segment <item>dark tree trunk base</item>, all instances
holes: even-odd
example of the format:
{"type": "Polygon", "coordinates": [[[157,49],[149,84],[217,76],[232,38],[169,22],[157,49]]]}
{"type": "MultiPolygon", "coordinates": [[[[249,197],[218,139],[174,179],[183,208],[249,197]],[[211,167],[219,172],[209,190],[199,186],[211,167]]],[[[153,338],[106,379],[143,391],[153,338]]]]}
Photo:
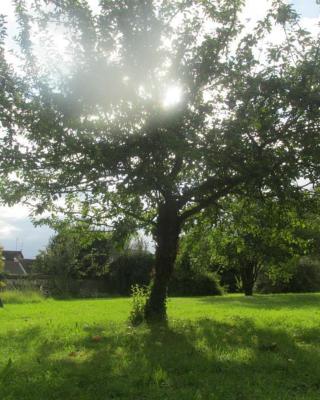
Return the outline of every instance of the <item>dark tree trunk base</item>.
{"type": "Polygon", "coordinates": [[[3,308],[4,306],[2,301],[0,297],[0,308],[3,308]]]}
{"type": "Polygon", "coordinates": [[[168,320],[167,317],[166,309],[164,310],[156,310],[152,309],[148,303],[147,303],[145,311],[145,319],[148,325],[149,324],[156,324],[167,325],[168,320]]]}
{"type": "Polygon", "coordinates": [[[176,257],[180,230],[180,222],[177,213],[176,203],[165,203],[159,206],[159,214],[155,234],[155,238],[157,245],[156,249],[155,270],[154,280],[151,288],[151,292],[145,308],[145,318],[148,323],[156,323],[167,324],[167,319],[166,304],[168,284],[173,271],[176,257]]]}
{"type": "Polygon", "coordinates": [[[158,273],[158,277],[156,274],[153,284],[152,284],[150,296],[146,304],[145,311],[145,318],[148,323],[159,323],[166,324],[167,320],[166,306],[167,288],[167,281],[162,277],[158,273]]]}
{"type": "Polygon", "coordinates": [[[246,264],[242,265],[241,270],[241,275],[242,285],[243,291],[245,296],[253,296],[253,292],[254,284],[256,279],[257,263],[253,262],[247,262],[246,264]]]}
{"type": "Polygon", "coordinates": [[[243,285],[243,291],[245,296],[253,296],[253,289],[254,283],[252,282],[245,282],[247,283],[243,285]]]}

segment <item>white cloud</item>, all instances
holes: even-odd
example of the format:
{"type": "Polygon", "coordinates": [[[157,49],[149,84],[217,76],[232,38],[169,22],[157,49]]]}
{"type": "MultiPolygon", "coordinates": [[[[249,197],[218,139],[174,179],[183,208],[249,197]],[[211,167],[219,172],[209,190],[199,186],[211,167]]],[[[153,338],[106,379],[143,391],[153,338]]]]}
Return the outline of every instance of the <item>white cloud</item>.
{"type": "Polygon", "coordinates": [[[17,226],[15,226],[1,219],[0,220],[0,239],[10,238],[14,238],[16,235],[20,230],[17,226]]]}
{"type": "Polygon", "coordinates": [[[23,219],[28,218],[29,214],[29,210],[26,206],[18,204],[12,207],[0,206],[0,217],[3,219],[14,219],[12,220],[23,219]]]}
{"type": "Polygon", "coordinates": [[[47,245],[49,239],[54,233],[49,227],[35,227],[31,222],[29,218],[29,209],[24,205],[18,204],[12,207],[0,206],[0,245],[7,250],[16,250],[14,249],[23,250],[24,257],[31,258],[35,257],[39,250],[47,245]]]}
{"type": "Polygon", "coordinates": [[[309,31],[310,31],[311,34],[315,36],[319,34],[320,30],[319,23],[320,25],[320,15],[319,17],[311,18],[309,18],[305,17],[301,18],[301,26],[309,31]]]}
{"type": "Polygon", "coordinates": [[[43,249],[48,244],[49,238],[55,233],[47,227],[34,227],[32,223],[26,218],[22,218],[13,220],[0,218],[0,245],[7,250],[23,250],[24,257],[28,258],[32,258],[36,256],[40,249],[43,249]]]}
{"type": "MultiPolygon", "coordinates": [[[[273,2],[270,0],[247,0],[242,13],[242,20],[245,24],[246,31],[252,29],[257,21],[263,18],[273,2]]],[[[319,11],[318,14],[313,17],[307,17],[303,15],[303,10],[298,10],[301,15],[301,26],[307,29],[314,35],[319,34],[320,11],[320,7],[318,7],[319,11]]],[[[271,38],[277,39],[276,32],[271,38]]],[[[311,0],[305,0],[305,3],[312,2],[311,0]]],[[[288,4],[293,2],[288,0],[288,4]]],[[[294,3],[292,7],[296,7],[294,3]]]]}
{"type": "Polygon", "coordinates": [[[270,7],[271,5],[271,1],[269,0],[247,0],[245,5],[243,9],[242,16],[243,21],[246,22],[246,27],[254,26],[255,22],[263,18],[270,7]]]}

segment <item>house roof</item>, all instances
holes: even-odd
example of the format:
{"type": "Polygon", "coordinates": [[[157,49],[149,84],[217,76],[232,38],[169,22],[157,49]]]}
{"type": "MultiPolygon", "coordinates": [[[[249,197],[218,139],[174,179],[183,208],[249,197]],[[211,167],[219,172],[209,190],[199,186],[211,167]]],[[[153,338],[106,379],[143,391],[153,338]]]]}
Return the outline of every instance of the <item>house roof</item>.
{"type": "Polygon", "coordinates": [[[32,272],[32,265],[34,261],[34,259],[24,259],[22,260],[21,261],[23,266],[26,272],[29,274],[32,272]]]}
{"type": "Polygon", "coordinates": [[[6,274],[15,275],[26,275],[26,272],[22,266],[21,263],[14,261],[5,261],[4,266],[4,270],[2,271],[6,274]]]}
{"type": "Polygon", "coordinates": [[[21,251],[9,250],[3,250],[2,253],[3,256],[6,261],[14,261],[15,257],[17,259],[22,259],[24,258],[22,253],[21,251]]]}
{"type": "Polygon", "coordinates": [[[8,250],[4,250],[3,249],[2,254],[4,261],[4,267],[3,269],[4,273],[12,275],[26,275],[27,273],[23,265],[24,259],[23,255],[21,251],[8,250]]]}

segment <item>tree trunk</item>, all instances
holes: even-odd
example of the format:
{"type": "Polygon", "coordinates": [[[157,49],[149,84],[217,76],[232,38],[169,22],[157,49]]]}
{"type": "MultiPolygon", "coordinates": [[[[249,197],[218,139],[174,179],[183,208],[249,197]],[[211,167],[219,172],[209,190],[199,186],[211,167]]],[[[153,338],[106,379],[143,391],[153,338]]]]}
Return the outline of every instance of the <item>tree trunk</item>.
{"type": "Polygon", "coordinates": [[[245,296],[252,296],[253,294],[253,288],[255,281],[255,274],[256,266],[254,262],[247,262],[245,265],[241,266],[241,274],[242,286],[245,296]]]}
{"type": "Polygon", "coordinates": [[[243,288],[245,296],[253,296],[253,284],[249,283],[245,285],[244,284],[243,288]]]}
{"type": "Polygon", "coordinates": [[[0,308],[3,308],[3,303],[0,297],[0,308]]]}
{"type": "Polygon", "coordinates": [[[152,284],[150,296],[147,302],[145,310],[145,317],[148,322],[166,322],[167,318],[166,309],[166,303],[168,284],[173,271],[178,247],[178,243],[181,226],[176,205],[173,203],[163,203],[159,208],[159,212],[155,234],[156,245],[155,264],[155,276],[152,284]]]}

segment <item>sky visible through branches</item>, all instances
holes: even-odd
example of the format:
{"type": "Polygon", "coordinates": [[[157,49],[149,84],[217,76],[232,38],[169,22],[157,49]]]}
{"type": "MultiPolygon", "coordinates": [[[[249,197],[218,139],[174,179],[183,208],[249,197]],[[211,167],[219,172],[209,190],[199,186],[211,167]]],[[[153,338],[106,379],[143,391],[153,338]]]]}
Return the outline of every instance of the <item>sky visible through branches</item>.
{"type": "MultiPolygon", "coordinates": [[[[34,257],[40,249],[44,247],[47,243],[49,238],[53,233],[48,227],[34,227],[31,222],[28,216],[29,212],[27,207],[22,205],[17,205],[13,207],[8,207],[0,206],[0,243],[4,248],[9,250],[22,249],[25,257],[34,257]]],[[[316,4],[316,0],[294,0],[291,1],[298,12],[302,17],[301,24],[310,31],[315,34],[319,31],[320,13],[320,6],[316,4]]],[[[263,16],[268,8],[269,0],[247,0],[243,13],[243,19],[246,23],[247,29],[263,16]]],[[[14,37],[16,33],[16,23],[11,0],[0,0],[0,14],[6,14],[8,34],[7,45],[8,51],[16,48],[14,37]]],[[[181,94],[181,89],[173,85],[167,88],[163,94],[163,107],[169,107],[173,106],[179,101],[181,94]]],[[[55,32],[54,40],[57,50],[63,52],[67,42],[63,31],[55,32]]],[[[47,58],[46,49],[41,48],[41,40],[36,38],[39,48],[39,57],[47,58]]],[[[89,0],[94,12],[98,12],[98,0],[89,0]]],[[[271,40],[277,40],[277,34],[275,31],[271,36],[271,40]]],[[[12,55],[11,62],[15,64],[16,60],[14,55],[12,55]]]]}

